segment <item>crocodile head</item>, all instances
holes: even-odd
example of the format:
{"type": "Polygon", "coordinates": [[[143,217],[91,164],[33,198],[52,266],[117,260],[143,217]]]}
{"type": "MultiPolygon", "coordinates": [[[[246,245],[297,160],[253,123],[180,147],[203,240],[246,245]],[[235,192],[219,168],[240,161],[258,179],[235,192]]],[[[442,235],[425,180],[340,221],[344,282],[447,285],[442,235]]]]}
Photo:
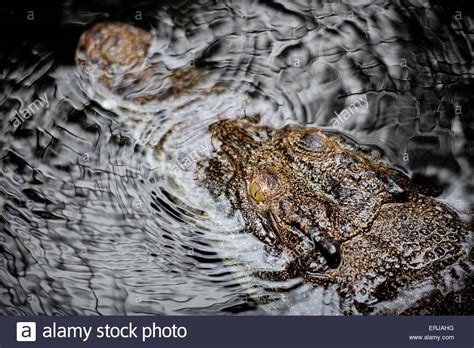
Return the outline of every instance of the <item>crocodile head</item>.
{"type": "Polygon", "coordinates": [[[373,223],[381,206],[386,203],[404,199],[404,190],[388,173],[388,169],[340,146],[337,142],[316,128],[306,129],[288,127],[280,130],[239,121],[225,120],[211,126],[214,138],[221,143],[220,151],[210,164],[206,179],[214,189],[224,189],[241,209],[253,233],[270,243],[284,246],[289,253],[300,262],[310,263],[315,262],[321,267],[321,259],[329,269],[336,269],[341,261],[340,244],[362,232],[367,231],[373,223]]]}

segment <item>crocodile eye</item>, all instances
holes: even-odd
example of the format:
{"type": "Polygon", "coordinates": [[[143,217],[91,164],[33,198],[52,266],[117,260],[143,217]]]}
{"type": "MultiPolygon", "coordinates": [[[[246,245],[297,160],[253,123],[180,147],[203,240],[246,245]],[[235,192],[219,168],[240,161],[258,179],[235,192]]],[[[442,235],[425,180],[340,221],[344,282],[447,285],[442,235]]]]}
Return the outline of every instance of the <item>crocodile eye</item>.
{"type": "Polygon", "coordinates": [[[258,184],[254,181],[252,181],[250,187],[250,192],[252,197],[255,201],[260,202],[264,200],[265,198],[265,197],[259,184],[258,184]]]}

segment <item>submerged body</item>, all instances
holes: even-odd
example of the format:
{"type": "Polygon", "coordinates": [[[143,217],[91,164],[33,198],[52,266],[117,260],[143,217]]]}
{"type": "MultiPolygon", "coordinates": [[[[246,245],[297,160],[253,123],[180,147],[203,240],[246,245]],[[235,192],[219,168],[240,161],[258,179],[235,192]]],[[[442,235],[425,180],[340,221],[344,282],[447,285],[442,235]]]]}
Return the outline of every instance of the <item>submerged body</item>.
{"type": "MultiPolygon", "coordinates": [[[[153,36],[142,28],[123,23],[111,22],[96,24],[81,36],[76,51],[76,63],[80,68],[81,78],[86,81],[93,90],[93,98],[114,100],[118,99],[120,105],[135,113],[156,112],[160,107],[160,102],[169,98],[174,98],[186,92],[200,88],[199,83],[202,78],[201,74],[194,66],[194,62],[179,68],[171,69],[163,64],[159,57],[159,52],[154,51],[154,43],[153,36]]],[[[220,86],[213,85],[201,89],[202,95],[219,92],[220,86]]]]}
{"type": "MultiPolygon", "coordinates": [[[[412,184],[408,178],[366,154],[355,145],[339,137],[326,134],[315,128],[293,128],[275,129],[246,121],[224,120],[209,126],[216,150],[209,159],[201,161],[199,168],[200,183],[216,196],[225,196],[231,203],[234,210],[241,213],[245,222],[245,231],[259,238],[274,253],[286,254],[291,262],[283,272],[255,272],[258,276],[278,280],[301,277],[307,282],[326,287],[335,286],[341,298],[340,305],[343,313],[370,313],[377,304],[383,303],[389,313],[400,313],[419,304],[422,310],[433,312],[424,301],[431,299],[436,292],[441,294],[439,302],[443,301],[445,295],[469,288],[472,257],[469,227],[460,220],[456,213],[434,198],[429,189],[412,184]]],[[[123,100],[145,108],[150,103],[174,96],[194,87],[199,79],[196,70],[183,69],[160,81],[159,66],[148,52],[152,39],[148,33],[127,24],[98,24],[83,35],[78,46],[77,59],[88,79],[106,94],[119,95],[123,100]],[[153,88],[160,83],[159,94],[153,88]]],[[[468,308],[472,307],[472,300],[468,300],[468,308]]]]}

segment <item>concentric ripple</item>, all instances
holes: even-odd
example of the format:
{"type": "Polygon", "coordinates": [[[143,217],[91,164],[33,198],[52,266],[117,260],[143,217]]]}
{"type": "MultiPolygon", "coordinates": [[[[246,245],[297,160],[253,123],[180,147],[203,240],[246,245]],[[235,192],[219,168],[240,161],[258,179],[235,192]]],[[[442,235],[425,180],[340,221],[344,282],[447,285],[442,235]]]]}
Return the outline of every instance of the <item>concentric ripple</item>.
{"type": "MultiPolygon", "coordinates": [[[[19,45],[18,50],[1,54],[0,124],[0,283],[1,313],[6,314],[216,314],[228,313],[313,314],[340,314],[343,310],[335,289],[314,288],[298,279],[281,282],[267,281],[252,275],[259,270],[279,272],[285,260],[265,249],[254,237],[242,233],[243,221],[238,212],[233,214],[226,200],[217,201],[196,183],[197,168],[214,149],[207,127],[219,119],[261,114],[261,122],[278,128],[290,123],[316,126],[343,133],[365,145],[416,180],[430,180],[442,189],[441,198],[468,220],[472,217],[473,82],[472,17],[461,11],[446,19],[441,8],[416,2],[356,1],[357,5],[319,1],[298,2],[237,1],[233,3],[211,1],[199,4],[185,3],[175,7],[149,9],[147,23],[137,23],[151,32],[150,65],[157,67],[153,76],[126,96],[106,92],[86,78],[80,67],[60,65],[49,51],[40,46],[19,45]],[[13,118],[24,109],[34,111],[16,124],[13,118]],[[356,104],[363,97],[367,104],[356,104]],[[39,101],[47,97],[48,105],[39,101]]],[[[100,20],[99,14],[69,13],[65,20],[89,28],[89,20],[100,20]]]]}

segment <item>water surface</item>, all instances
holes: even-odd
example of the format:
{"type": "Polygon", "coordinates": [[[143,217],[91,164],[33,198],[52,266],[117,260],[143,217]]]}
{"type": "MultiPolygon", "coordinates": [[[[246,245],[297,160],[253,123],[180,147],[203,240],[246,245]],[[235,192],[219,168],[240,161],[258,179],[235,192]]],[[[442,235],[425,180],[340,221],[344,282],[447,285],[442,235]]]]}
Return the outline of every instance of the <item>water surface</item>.
{"type": "MultiPolygon", "coordinates": [[[[432,182],[442,190],[440,197],[467,221],[472,217],[473,81],[472,47],[473,21],[471,13],[424,2],[367,1],[328,3],[322,1],[278,2],[235,2],[184,3],[173,7],[146,5],[145,18],[134,21],[154,34],[154,59],[164,63],[159,80],[140,93],[151,95],[164,93],[166,86],[162,79],[176,71],[199,71],[201,82],[181,95],[170,95],[145,108],[124,102],[123,98],[101,97],[72,64],[64,64],[49,46],[30,43],[14,43],[15,49],[1,52],[0,111],[0,215],[1,313],[6,314],[265,314],[339,314],[340,310],[334,292],[313,287],[296,279],[283,283],[271,283],[252,278],[249,271],[258,265],[277,267],[281,261],[267,253],[255,238],[239,233],[244,225],[239,214],[229,216],[227,202],[215,200],[196,185],[196,163],[210,155],[213,148],[206,127],[217,120],[260,113],[263,123],[278,127],[290,124],[317,126],[344,134],[365,145],[416,180],[432,182]],[[159,158],[153,155],[152,148],[169,129],[174,129],[159,158]],[[15,125],[15,114],[33,109],[32,114],[15,125]],[[368,101],[362,107],[350,108],[361,97],[368,101]],[[223,86],[218,94],[205,92],[215,85],[223,86]],[[40,97],[47,96],[48,104],[37,104],[40,97]],[[346,110],[352,111],[344,120],[340,115],[346,110]]],[[[103,13],[64,7],[64,24],[87,29],[92,22],[105,19],[103,13]]],[[[116,15],[119,20],[137,19],[139,5],[116,15]]]]}

